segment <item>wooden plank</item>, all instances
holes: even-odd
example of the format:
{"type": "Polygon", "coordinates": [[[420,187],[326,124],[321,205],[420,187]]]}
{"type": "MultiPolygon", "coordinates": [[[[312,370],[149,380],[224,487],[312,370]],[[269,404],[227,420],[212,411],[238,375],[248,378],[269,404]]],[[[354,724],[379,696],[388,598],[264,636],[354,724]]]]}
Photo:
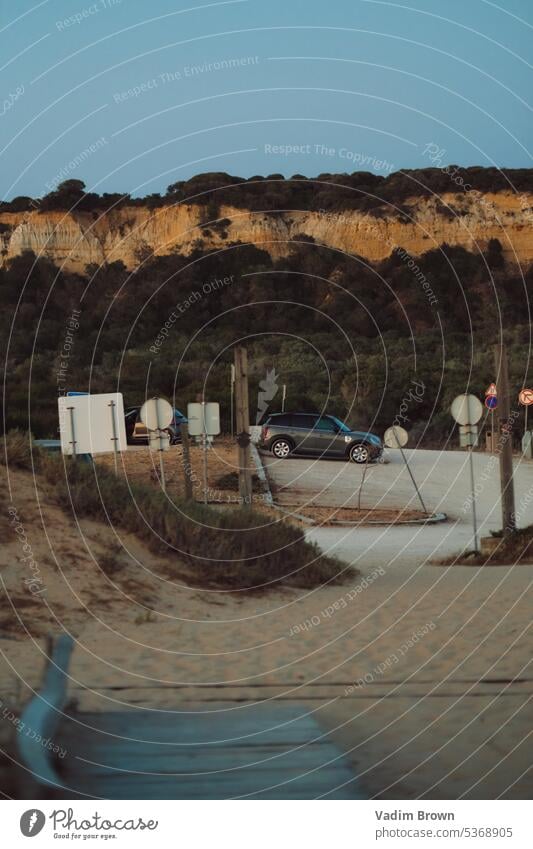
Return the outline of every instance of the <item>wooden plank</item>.
{"type": "Polygon", "coordinates": [[[57,739],[52,740],[62,717],[62,710],[66,701],[67,681],[67,670],[73,646],[73,639],[64,633],[55,642],[50,652],[50,657],[41,689],[28,704],[22,714],[17,739],[17,746],[22,764],[28,772],[18,775],[22,794],[26,790],[35,798],[44,798],[48,796],[61,794],[62,786],[61,781],[55,770],[51,749],[41,741],[47,740],[57,745],[57,739]],[[32,793],[26,785],[33,782],[38,789],[32,793]]]}
{"type": "Polygon", "coordinates": [[[65,783],[75,792],[106,798],[201,799],[237,798],[253,794],[252,798],[312,799],[327,794],[327,798],[360,798],[351,766],[302,706],[271,704],[250,706],[244,711],[232,709],[216,713],[169,714],[152,711],[132,711],[107,714],[81,714],[63,726],[61,745],[68,750],[64,761],[65,783]]]}

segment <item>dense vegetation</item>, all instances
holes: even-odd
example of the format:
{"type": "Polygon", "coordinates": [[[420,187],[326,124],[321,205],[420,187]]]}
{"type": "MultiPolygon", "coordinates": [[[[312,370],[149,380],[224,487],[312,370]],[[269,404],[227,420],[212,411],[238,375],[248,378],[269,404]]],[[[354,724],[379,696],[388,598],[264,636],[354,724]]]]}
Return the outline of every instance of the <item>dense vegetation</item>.
{"type": "Polygon", "coordinates": [[[396,420],[426,445],[443,445],[453,429],[448,406],[457,392],[472,391],[479,395],[494,378],[492,347],[502,326],[511,356],[511,382],[517,391],[526,383],[530,345],[529,304],[533,291],[533,272],[521,279],[515,267],[505,266],[499,242],[493,239],[485,256],[445,245],[416,259],[416,271],[398,250],[376,267],[304,239],[295,243],[289,257],[276,261],[254,246],[234,244],[222,252],[201,252],[148,259],[131,273],[119,262],[99,268],[88,267],[88,278],[58,270],[52,263],[25,253],[0,272],[0,331],[7,342],[6,425],[31,430],[41,438],[57,435],[57,395],[67,389],[123,392],[126,405],[140,404],[147,395],[164,394],[183,409],[204,390],[207,399],[221,401],[223,425],[229,429],[230,367],[235,340],[246,340],[250,363],[250,416],[255,423],[259,388],[269,370],[275,369],[277,390],[267,409],[280,409],[281,385],[287,385],[287,408],[327,409],[358,427],[369,427],[379,432],[396,420]],[[434,300],[427,298],[430,285],[434,300]]]}
{"type": "MultiPolygon", "coordinates": [[[[323,555],[315,544],[306,541],[302,531],[285,522],[257,512],[238,510],[220,511],[189,501],[174,501],[159,488],[133,482],[100,466],[78,462],[32,448],[29,434],[11,430],[0,443],[0,463],[34,472],[36,489],[41,499],[57,503],[66,513],[79,519],[90,518],[135,534],[143,540],[155,551],[176,563],[175,575],[198,587],[219,587],[228,590],[267,590],[281,585],[310,588],[329,583],[340,583],[358,573],[335,558],[323,555]]],[[[8,533],[0,526],[0,533],[8,533]]]]}
{"type": "Polygon", "coordinates": [[[446,192],[461,191],[489,192],[508,191],[520,192],[533,192],[533,169],[507,169],[448,166],[448,168],[430,168],[399,171],[385,177],[369,172],[360,172],[338,174],[324,173],[310,179],[297,173],[286,180],[282,174],[258,175],[246,179],[220,172],[200,174],[188,180],[175,182],[169,186],[165,195],[156,194],[132,198],[129,194],[107,193],[100,195],[85,191],[84,182],[76,179],[67,180],[43,198],[32,199],[26,196],[19,196],[8,202],[0,202],[0,212],[67,210],[73,209],[86,212],[101,211],[127,205],[147,206],[152,208],[179,203],[207,205],[208,219],[216,218],[217,209],[223,204],[256,210],[325,210],[356,209],[378,215],[383,214],[383,204],[392,204],[401,215],[401,205],[407,198],[438,196],[446,192]]]}

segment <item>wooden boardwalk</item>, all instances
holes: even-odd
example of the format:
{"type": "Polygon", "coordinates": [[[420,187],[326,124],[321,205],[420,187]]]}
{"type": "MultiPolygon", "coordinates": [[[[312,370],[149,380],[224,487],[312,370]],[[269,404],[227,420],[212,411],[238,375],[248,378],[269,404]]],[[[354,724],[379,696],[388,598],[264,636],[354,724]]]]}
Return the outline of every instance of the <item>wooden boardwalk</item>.
{"type": "Polygon", "coordinates": [[[187,713],[136,709],[122,712],[98,713],[79,713],[62,720],[55,741],[68,752],[60,764],[59,775],[64,786],[76,797],[92,797],[108,799],[350,799],[363,798],[358,791],[350,764],[309,714],[309,705],[270,702],[261,704],[200,704],[193,710],[187,704],[187,713]]]}

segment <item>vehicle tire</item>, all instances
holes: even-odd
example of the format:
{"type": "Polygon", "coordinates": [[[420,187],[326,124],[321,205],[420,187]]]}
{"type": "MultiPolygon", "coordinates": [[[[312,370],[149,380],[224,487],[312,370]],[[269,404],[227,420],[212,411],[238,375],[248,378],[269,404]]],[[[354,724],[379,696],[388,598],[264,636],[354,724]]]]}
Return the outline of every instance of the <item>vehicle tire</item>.
{"type": "Polygon", "coordinates": [[[349,457],[350,461],[360,464],[364,464],[368,462],[370,458],[370,452],[368,446],[363,443],[359,443],[351,446],[349,452],[349,457]]]}
{"type": "Polygon", "coordinates": [[[292,445],[287,439],[281,438],[275,440],[272,444],[270,448],[273,455],[278,459],[286,459],[290,454],[292,450],[292,445]]]}

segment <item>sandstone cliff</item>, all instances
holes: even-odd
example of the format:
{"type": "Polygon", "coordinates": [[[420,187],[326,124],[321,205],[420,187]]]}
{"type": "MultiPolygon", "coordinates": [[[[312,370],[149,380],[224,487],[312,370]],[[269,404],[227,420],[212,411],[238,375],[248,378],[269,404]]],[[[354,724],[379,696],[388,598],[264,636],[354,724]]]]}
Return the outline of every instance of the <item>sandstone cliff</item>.
{"type": "Polygon", "coordinates": [[[460,245],[471,251],[484,250],[491,238],[499,238],[507,261],[527,266],[533,261],[533,196],[508,192],[486,193],[480,199],[463,192],[430,199],[412,198],[403,203],[404,214],[392,213],[384,206],[377,216],[356,211],[332,212],[291,211],[286,213],[257,212],[225,206],[220,207],[218,223],[206,223],[206,208],[196,205],[165,206],[153,209],[141,206],[126,206],[101,214],[97,212],[0,212],[0,249],[3,263],[27,250],[45,256],[66,269],[83,273],[87,264],[99,264],[121,260],[130,269],[148,254],[164,255],[176,251],[187,255],[196,246],[219,249],[233,242],[252,243],[278,257],[290,251],[290,241],[302,234],[330,247],[362,256],[373,263],[388,256],[394,247],[400,245],[413,255],[418,255],[443,244],[460,245]]]}

